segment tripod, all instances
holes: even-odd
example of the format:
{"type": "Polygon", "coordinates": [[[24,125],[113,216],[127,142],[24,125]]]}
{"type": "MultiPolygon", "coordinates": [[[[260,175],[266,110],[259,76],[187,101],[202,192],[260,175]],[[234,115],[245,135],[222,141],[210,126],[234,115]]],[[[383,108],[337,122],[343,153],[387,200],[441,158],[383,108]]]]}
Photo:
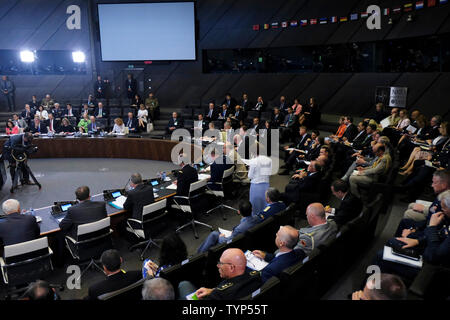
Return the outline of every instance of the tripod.
{"type": "Polygon", "coordinates": [[[34,184],[38,186],[39,190],[42,188],[41,184],[38,182],[26,161],[28,157],[24,156],[23,160],[15,159],[16,161],[16,166],[14,172],[11,169],[11,173],[13,173],[12,180],[14,181],[10,190],[10,193],[14,193],[14,188],[15,190],[18,186],[18,180],[20,174],[21,180],[22,182],[24,178],[23,175],[23,171],[26,171],[30,177],[34,180],[34,184]]]}

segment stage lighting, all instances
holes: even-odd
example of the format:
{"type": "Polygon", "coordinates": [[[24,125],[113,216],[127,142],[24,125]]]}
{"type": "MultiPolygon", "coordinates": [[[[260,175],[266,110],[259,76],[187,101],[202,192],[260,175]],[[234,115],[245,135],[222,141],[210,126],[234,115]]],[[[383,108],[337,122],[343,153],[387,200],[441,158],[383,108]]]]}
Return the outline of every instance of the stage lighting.
{"type": "Polygon", "coordinates": [[[25,50],[20,52],[20,57],[22,62],[26,62],[29,63],[34,62],[35,58],[35,56],[33,52],[28,50],[25,50]]]}
{"type": "Polygon", "coordinates": [[[79,51],[74,51],[76,52],[72,52],[73,62],[78,63],[84,63],[85,61],[85,54],[83,52],[79,51]]]}

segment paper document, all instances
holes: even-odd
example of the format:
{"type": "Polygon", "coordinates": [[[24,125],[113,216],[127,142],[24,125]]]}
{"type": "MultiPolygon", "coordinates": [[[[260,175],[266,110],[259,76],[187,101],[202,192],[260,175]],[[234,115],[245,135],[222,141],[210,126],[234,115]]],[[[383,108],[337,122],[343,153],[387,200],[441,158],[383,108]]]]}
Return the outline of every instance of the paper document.
{"type": "Polygon", "coordinates": [[[245,255],[247,259],[247,267],[253,270],[261,271],[264,267],[268,265],[268,262],[265,261],[255,256],[251,251],[247,250],[245,254],[245,255]]]}
{"type": "Polygon", "coordinates": [[[388,116],[387,118],[383,119],[380,123],[383,129],[384,128],[385,128],[389,126],[390,125],[390,121],[388,116]]]}
{"type": "Polygon", "coordinates": [[[427,160],[425,160],[425,165],[429,167],[436,168],[438,167],[435,167],[431,161],[427,160]]]}
{"type": "Polygon", "coordinates": [[[424,205],[425,206],[431,206],[432,202],[423,200],[416,200],[416,201],[415,203],[424,205]]]}
{"type": "Polygon", "coordinates": [[[177,185],[173,183],[167,187],[165,188],[171,190],[176,190],[177,189],[177,185]]]}
{"type": "Polygon", "coordinates": [[[61,218],[60,218],[55,219],[59,222],[60,222],[65,218],[63,217],[61,218]]]}
{"type": "Polygon", "coordinates": [[[417,268],[421,268],[423,263],[423,261],[422,256],[421,256],[419,261],[396,255],[395,256],[392,252],[392,248],[387,246],[384,246],[383,256],[383,260],[388,261],[394,262],[405,265],[417,268]]]}
{"type": "Polygon", "coordinates": [[[218,230],[220,233],[225,235],[225,237],[230,237],[232,233],[233,232],[225,229],[219,228],[218,229],[218,230]]]}
{"type": "Polygon", "coordinates": [[[208,174],[199,174],[198,177],[199,180],[205,180],[210,179],[211,176],[208,174]]]}
{"type": "Polygon", "coordinates": [[[42,221],[42,218],[39,216],[35,216],[37,224],[38,223],[42,221]]]}
{"type": "Polygon", "coordinates": [[[164,181],[167,182],[171,181],[170,177],[165,177],[164,181]]]}
{"type": "Polygon", "coordinates": [[[155,199],[159,197],[160,196],[156,193],[153,193],[155,199]]]}
{"type": "Polygon", "coordinates": [[[118,197],[114,200],[116,201],[112,201],[111,204],[115,207],[121,209],[123,209],[124,202],[126,201],[127,197],[126,197],[122,195],[118,197]]]}
{"type": "Polygon", "coordinates": [[[186,300],[198,300],[200,299],[196,296],[196,292],[193,292],[193,293],[186,295],[186,300]]]}
{"type": "Polygon", "coordinates": [[[406,128],[406,132],[407,131],[411,134],[415,133],[417,129],[418,128],[413,127],[415,126],[410,125],[406,128]]]}
{"type": "Polygon", "coordinates": [[[305,164],[309,166],[311,162],[309,161],[304,161],[305,164]]]}

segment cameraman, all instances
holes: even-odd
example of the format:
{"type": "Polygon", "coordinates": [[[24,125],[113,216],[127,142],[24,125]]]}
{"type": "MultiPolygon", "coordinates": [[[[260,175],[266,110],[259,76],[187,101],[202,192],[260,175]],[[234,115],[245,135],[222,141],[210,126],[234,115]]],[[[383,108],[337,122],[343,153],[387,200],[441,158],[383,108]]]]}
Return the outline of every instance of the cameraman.
{"type": "Polygon", "coordinates": [[[26,132],[23,134],[15,135],[10,137],[4,144],[3,149],[3,155],[4,159],[8,160],[9,164],[11,177],[12,181],[12,185],[14,185],[14,178],[16,166],[19,165],[22,173],[21,184],[23,185],[27,184],[30,185],[34,184],[29,180],[29,173],[25,166],[26,160],[22,162],[18,163],[16,161],[13,157],[13,152],[18,149],[25,154],[27,154],[26,150],[28,146],[30,146],[33,140],[33,136],[31,132],[26,132]]]}

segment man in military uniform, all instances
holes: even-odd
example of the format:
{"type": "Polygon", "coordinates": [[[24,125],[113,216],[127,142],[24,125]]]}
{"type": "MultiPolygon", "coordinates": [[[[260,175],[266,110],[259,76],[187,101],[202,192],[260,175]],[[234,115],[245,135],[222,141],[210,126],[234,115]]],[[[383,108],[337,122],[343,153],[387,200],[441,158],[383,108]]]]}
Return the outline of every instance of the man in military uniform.
{"type": "Polygon", "coordinates": [[[319,245],[323,243],[331,237],[335,237],[337,230],[337,224],[333,221],[327,221],[324,206],[320,203],[311,203],[307,208],[306,212],[307,220],[310,226],[311,227],[301,228],[299,231],[299,241],[294,249],[301,249],[308,255],[319,245]]]}
{"type": "MultiPolygon", "coordinates": [[[[246,268],[247,260],[243,251],[236,248],[231,248],[224,251],[217,265],[220,276],[224,280],[218,284],[215,288],[205,288],[203,287],[195,291],[196,296],[201,300],[237,300],[250,294],[262,286],[260,274],[258,271],[246,272],[246,268]]],[[[192,284],[186,281],[184,281],[179,284],[179,295],[181,299],[194,291],[192,284]]]]}
{"type": "Polygon", "coordinates": [[[265,198],[267,203],[267,206],[260,212],[256,215],[257,220],[262,221],[285,209],[287,207],[286,206],[283,202],[279,201],[281,196],[280,192],[275,188],[272,187],[267,190],[265,194],[265,198]]]}

